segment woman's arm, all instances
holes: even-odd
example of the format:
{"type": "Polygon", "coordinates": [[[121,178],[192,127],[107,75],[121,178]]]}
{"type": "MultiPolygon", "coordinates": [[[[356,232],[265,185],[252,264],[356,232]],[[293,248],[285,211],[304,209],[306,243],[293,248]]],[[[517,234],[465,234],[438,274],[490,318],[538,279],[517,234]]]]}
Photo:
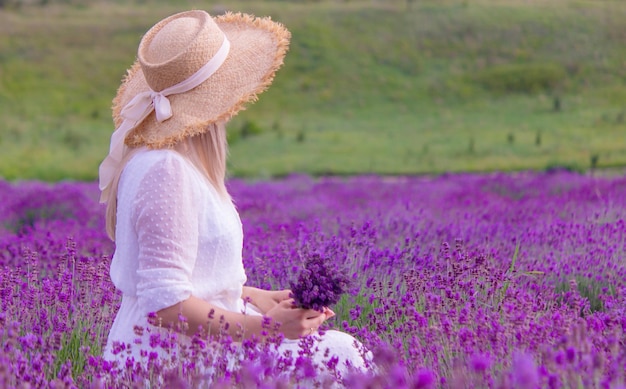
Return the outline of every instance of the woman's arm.
{"type": "MultiPolygon", "coordinates": [[[[196,265],[199,237],[198,217],[195,205],[200,201],[194,188],[193,174],[186,174],[187,169],[183,159],[168,154],[152,166],[142,179],[139,188],[139,194],[133,202],[133,216],[139,249],[137,275],[137,296],[140,309],[147,314],[152,311],[157,313],[156,324],[190,335],[198,333],[200,325],[212,335],[218,335],[221,330],[220,325],[228,325],[227,331],[234,339],[238,340],[263,333],[263,317],[227,311],[194,296],[191,276],[196,265]],[[179,315],[185,316],[185,323],[180,322],[179,315]]],[[[281,324],[279,329],[287,338],[296,339],[317,329],[327,317],[324,313],[295,308],[291,300],[281,300],[263,306],[263,314],[273,320],[270,329],[277,323],[281,324]]],[[[266,300],[255,297],[261,303],[266,300]]]]}
{"type": "Polygon", "coordinates": [[[242,299],[249,302],[260,310],[263,315],[281,302],[290,298],[291,290],[284,290],[270,291],[244,285],[242,293],[242,299]]]}
{"type": "Polygon", "coordinates": [[[191,296],[186,300],[157,312],[157,318],[158,324],[164,327],[171,327],[190,336],[195,335],[202,327],[206,332],[207,328],[210,335],[216,335],[220,334],[220,325],[228,325],[227,332],[233,339],[237,341],[254,336],[260,337],[263,331],[271,332],[274,323],[280,323],[278,331],[284,334],[285,338],[293,339],[312,334],[328,318],[327,313],[306,309],[295,308],[292,299],[283,300],[264,314],[270,319],[270,328],[263,329],[263,316],[250,315],[229,311],[218,307],[197,297],[191,296]],[[182,329],[179,314],[185,318],[186,323],[182,329]],[[212,319],[208,320],[211,314],[212,319]]]}
{"type": "MultiPolygon", "coordinates": [[[[292,290],[265,290],[248,286],[243,286],[242,299],[248,301],[260,310],[264,315],[283,301],[288,300],[293,302],[293,298],[291,296],[292,290]]],[[[326,319],[329,319],[335,316],[335,312],[326,306],[322,312],[326,315],[326,319]]]]}

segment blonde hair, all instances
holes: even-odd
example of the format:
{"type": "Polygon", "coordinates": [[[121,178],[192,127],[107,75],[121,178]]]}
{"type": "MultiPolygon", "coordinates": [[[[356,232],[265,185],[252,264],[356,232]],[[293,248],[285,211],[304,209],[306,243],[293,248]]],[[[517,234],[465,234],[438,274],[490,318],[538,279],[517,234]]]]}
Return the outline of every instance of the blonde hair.
{"type": "MultiPolygon", "coordinates": [[[[173,149],[189,160],[201,174],[205,176],[223,198],[231,200],[225,185],[226,173],[226,163],[228,152],[225,123],[212,123],[206,131],[198,135],[187,137],[175,145],[173,149]]],[[[106,204],[106,230],[109,237],[114,241],[117,219],[117,193],[120,176],[128,161],[138,152],[141,148],[129,148],[125,153],[119,168],[111,184],[111,188],[106,204]]]]}

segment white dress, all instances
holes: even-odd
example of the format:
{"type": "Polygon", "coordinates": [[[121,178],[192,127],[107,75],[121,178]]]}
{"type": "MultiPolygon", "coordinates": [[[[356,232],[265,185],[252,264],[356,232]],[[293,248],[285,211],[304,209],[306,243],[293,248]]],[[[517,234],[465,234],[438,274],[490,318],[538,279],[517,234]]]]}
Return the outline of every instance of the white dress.
{"type": "MultiPolygon", "coordinates": [[[[205,177],[185,158],[173,150],[146,150],[139,151],[127,164],[121,176],[118,189],[116,248],[111,264],[110,273],[113,283],[122,293],[122,302],[109,334],[103,357],[107,360],[120,362],[123,366],[129,357],[140,362],[146,360],[148,352],[158,352],[161,358],[171,358],[167,351],[150,346],[150,336],[156,333],[166,336],[164,330],[148,324],[148,314],[173,305],[194,295],[228,311],[244,312],[244,305],[241,295],[246,276],[242,261],[242,225],[232,201],[223,199],[205,177]],[[114,351],[121,344],[126,345],[123,352],[114,351]],[[145,330],[137,332],[137,326],[145,330]]],[[[321,364],[333,355],[339,358],[338,370],[342,370],[346,360],[355,368],[364,368],[364,362],[352,336],[338,331],[327,331],[317,342],[319,351],[314,357],[314,362],[321,364]]],[[[278,348],[279,352],[290,350],[297,357],[298,341],[285,340],[278,348]]],[[[260,314],[248,307],[246,314],[260,314]]],[[[188,337],[180,335],[181,341],[189,341],[188,337]]]]}

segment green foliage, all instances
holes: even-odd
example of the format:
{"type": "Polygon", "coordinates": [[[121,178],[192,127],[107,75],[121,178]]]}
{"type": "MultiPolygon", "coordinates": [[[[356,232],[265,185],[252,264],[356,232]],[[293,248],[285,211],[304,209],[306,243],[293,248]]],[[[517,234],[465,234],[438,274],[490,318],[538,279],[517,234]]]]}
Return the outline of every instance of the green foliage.
{"type": "Polygon", "coordinates": [[[10,218],[5,221],[5,227],[16,234],[27,227],[32,227],[38,221],[56,219],[71,219],[75,218],[75,210],[70,202],[51,202],[23,208],[14,218],[10,218]]]}
{"type": "Polygon", "coordinates": [[[56,356],[53,367],[53,375],[50,379],[57,376],[62,366],[66,363],[71,363],[72,376],[77,377],[83,372],[87,359],[87,355],[100,355],[102,351],[100,345],[93,342],[95,337],[89,336],[88,328],[81,328],[75,327],[71,332],[66,334],[62,341],[62,345],[56,356]]]}
{"type": "Polygon", "coordinates": [[[43,220],[47,219],[56,212],[48,207],[40,207],[42,208],[31,209],[27,209],[22,212],[16,220],[10,221],[5,223],[5,227],[14,233],[17,233],[26,227],[32,227],[37,220],[43,220]]]}
{"type": "Polygon", "coordinates": [[[56,180],[64,178],[95,179],[99,164],[106,154],[111,131],[110,104],[125,70],[134,62],[140,36],[157,20],[183,8],[226,9],[270,16],[286,25],[292,33],[290,50],[271,88],[257,102],[230,122],[228,136],[231,147],[231,176],[279,176],[292,172],[344,174],[364,173],[401,174],[530,169],[544,169],[564,165],[589,166],[591,150],[602,155],[597,167],[626,165],[625,110],[626,89],[622,87],[626,74],[623,64],[626,4],[619,2],[593,2],[581,7],[568,0],[537,4],[495,2],[416,1],[408,9],[406,0],[373,1],[234,1],[219,7],[206,0],[179,3],[168,0],[145,0],[130,2],[71,2],[51,0],[46,7],[22,5],[21,9],[0,11],[0,115],[3,119],[0,160],[0,176],[8,179],[29,178],[56,180]],[[516,134],[514,143],[502,143],[508,134],[516,134]]]}
{"type": "Polygon", "coordinates": [[[240,133],[242,138],[246,138],[250,136],[260,135],[263,131],[263,130],[257,123],[251,120],[246,120],[243,124],[240,129],[240,133]]]}
{"type": "Polygon", "coordinates": [[[507,278],[502,287],[499,291],[498,295],[498,305],[503,301],[506,296],[507,291],[509,287],[511,279],[508,277],[512,277],[515,271],[517,259],[519,254],[520,247],[520,243],[516,242],[514,253],[512,258],[511,263],[505,274],[507,278]]]}
{"type": "Polygon", "coordinates": [[[566,163],[556,162],[552,161],[547,164],[544,169],[547,172],[565,171],[577,173],[582,173],[586,170],[578,164],[574,162],[564,162],[566,163]]]}
{"type": "Polygon", "coordinates": [[[507,143],[511,145],[513,145],[515,141],[515,137],[513,133],[508,133],[507,136],[507,143]]]}
{"type": "Polygon", "coordinates": [[[66,129],[61,136],[62,142],[64,144],[70,149],[76,150],[80,149],[82,145],[88,142],[87,138],[87,134],[70,129],[66,129]]]}
{"type": "Polygon", "coordinates": [[[228,125],[227,136],[227,140],[230,146],[234,145],[238,142],[250,137],[257,136],[264,132],[262,127],[255,121],[250,119],[246,119],[242,120],[239,117],[234,120],[228,125]]]}
{"type": "Polygon", "coordinates": [[[591,313],[600,311],[604,311],[604,305],[602,296],[614,295],[616,293],[614,285],[609,284],[605,281],[599,281],[582,276],[576,276],[568,281],[561,281],[555,286],[555,290],[558,295],[562,295],[567,292],[572,292],[574,291],[589,303],[589,309],[591,313]]]}
{"type": "Polygon", "coordinates": [[[475,75],[475,80],[481,85],[492,92],[500,94],[515,93],[532,93],[549,92],[562,85],[566,79],[566,74],[565,70],[562,66],[555,64],[543,64],[539,63],[519,64],[514,63],[491,67],[480,72],[475,75]]]}
{"type": "Polygon", "coordinates": [[[560,112],[561,110],[561,100],[559,96],[555,96],[553,100],[553,111],[556,112],[560,112]]]}
{"type": "Polygon", "coordinates": [[[227,141],[228,143],[231,147],[239,141],[241,137],[241,133],[238,131],[227,131],[227,141]]]}
{"type": "Polygon", "coordinates": [[[595,153],[590,156],[590,169],[593,170],[597,168],[599,159],[599,155],[596,153],[595,153]]]}
{"type": "Polygon", "coordinates": [[[359,328],[372,329],[372,324],[370,321],[370,315],[374,315],[374,310],[378,307],[380,307],[380,303],[376,300],[370,303],[369,299],[362,294],[351,296],[344,294],[334,307],[331,307],[337,316],[332,319],[332,323],[336,326],[346,322],[351,326],[359,328]],[[354,314],[350,314],[352,310],[354,314]]]}

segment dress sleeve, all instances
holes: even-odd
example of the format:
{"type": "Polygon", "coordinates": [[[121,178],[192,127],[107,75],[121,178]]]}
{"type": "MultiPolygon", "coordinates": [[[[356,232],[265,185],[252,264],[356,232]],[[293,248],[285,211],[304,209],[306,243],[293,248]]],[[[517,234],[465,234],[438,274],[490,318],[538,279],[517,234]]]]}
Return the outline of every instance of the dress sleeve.
{"type": "Polygon", "coordinates": [[[136,219],[135,229],[138,241],[138,278],[137,291],[138,303],[143,315],[169,307],[190,297],[192,293],[191,275],[196,261],[198,245],[198,213],[193,212],[195,200],[193,178],[182,160],[170,156],[154,164],[142,179],[133,208],[136,219]]]}

